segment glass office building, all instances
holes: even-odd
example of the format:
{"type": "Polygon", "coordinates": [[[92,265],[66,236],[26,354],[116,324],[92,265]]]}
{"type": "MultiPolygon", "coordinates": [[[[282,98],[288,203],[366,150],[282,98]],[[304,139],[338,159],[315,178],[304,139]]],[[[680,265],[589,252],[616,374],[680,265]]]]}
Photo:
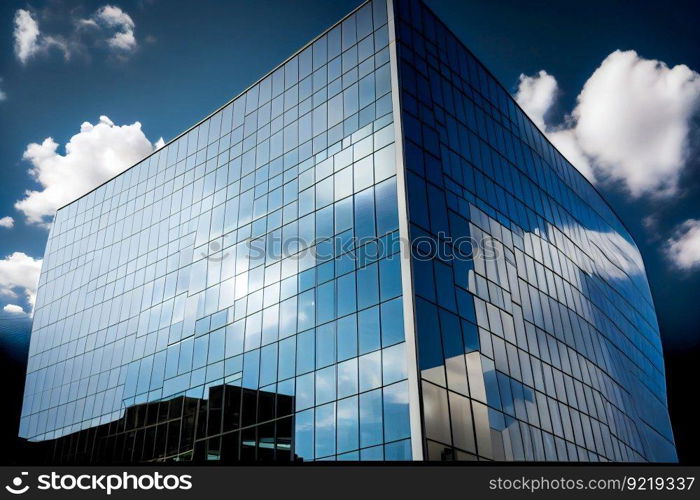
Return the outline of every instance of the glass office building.
{"type": "Polygon", "coordinates": [[[230,102],[138,164],[57,212],[48,240],[35,311],[20,435],[49,448],[52,462],[408,460],[676,461],[667,409],[662,353],[655,313],[640,254],[626,229],[594,188],[548,143],[508,94],[434,14],[418,1],[376,0],[365,3],[230,102]]]}

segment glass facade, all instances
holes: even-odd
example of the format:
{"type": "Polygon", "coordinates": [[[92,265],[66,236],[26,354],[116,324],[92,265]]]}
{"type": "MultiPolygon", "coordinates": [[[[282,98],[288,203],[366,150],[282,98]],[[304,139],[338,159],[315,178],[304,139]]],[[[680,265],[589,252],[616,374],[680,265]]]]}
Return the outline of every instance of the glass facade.
{"type": "Polygon", "coordinates": [[[57,212],[48,240],[35,311],[20,436],[52,444],[52,462],[70,461],[409,460],[676,460],[666,406],[663,361],[656,319],[640,255],[628,233],[595,190],[543,138],[509,96],[435,16],[419,2],[373,0],[362,5],[225,106],[135,166],[57,212]]]}
{"type": "Polygon", "coordinates": [[[413,242],[438,241],[444,250],[432,260],[413,256],[412,265],[426,457],[433,458],[557,461],[676,461],[675,449],[667,410],[662,351],[655,313],[639,251],[626,229],[593,187],[548,143],[507,93],[447,28],[421,2],[397,1],[395,8],[404,149],[411,236],[413,242]]]}

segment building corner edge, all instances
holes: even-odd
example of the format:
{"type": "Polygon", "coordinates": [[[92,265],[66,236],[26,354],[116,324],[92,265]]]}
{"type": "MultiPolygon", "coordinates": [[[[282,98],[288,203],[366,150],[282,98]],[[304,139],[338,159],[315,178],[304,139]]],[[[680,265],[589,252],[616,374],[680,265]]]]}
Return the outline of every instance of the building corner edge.
{"type": "Polygon", "coordinates": [[[425,460],[422,431],[421,402],[419,382],[414,300],[407,196],[403,142],[397,48],[396,43],[396,28],[394,6],[394,0],[386,0],[388,22],[392,104],[396,171],[400,248],[402,293],[408,386],[409,411],[412,457],[414,461],[425,460]]]}

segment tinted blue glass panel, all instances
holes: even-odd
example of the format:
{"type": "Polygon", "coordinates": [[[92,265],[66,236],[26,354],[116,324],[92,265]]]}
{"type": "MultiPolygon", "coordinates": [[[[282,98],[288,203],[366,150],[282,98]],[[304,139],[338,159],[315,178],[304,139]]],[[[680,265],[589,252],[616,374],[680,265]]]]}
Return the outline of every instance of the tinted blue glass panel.
{"type": "Polygon", "coordinates": [[[594,188],[550,144],[491,75],[433,13],[417,0],[396,0],[398,66],[410,233],[414,251],[412,266],[419,362],[424,390],[424,452],[426,458],[440,460],[447,456],[462,459],[530,460],[632,461],[676,459],[669,425],[658,328],[640,254],[627,230],[594,188]],[[621,421],[631,423],[633,431],[620,428],[621,421]]]}

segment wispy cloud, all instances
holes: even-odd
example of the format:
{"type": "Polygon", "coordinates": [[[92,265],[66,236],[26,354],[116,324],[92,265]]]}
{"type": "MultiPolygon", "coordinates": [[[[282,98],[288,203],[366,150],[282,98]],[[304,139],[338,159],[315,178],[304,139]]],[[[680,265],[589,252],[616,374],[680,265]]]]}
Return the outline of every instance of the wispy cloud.
{"type": "Polygon", "coordinates": [[[91,17],[79,20],[79,24],[84,27],[100,29],[104,31],[106,36],[105,42],[110,49],[121,54],[127,54],[133,52],[139,47],[135,35],[135,24],[132,18],[128,14],[118,7],[110,5],[105,5],[96,10],[91,17]]]}
{"type": "Polygon", "coordinates": [[[28,60],[39,54],[47,53],[51,48],[55,48],[61,51],[66,59],[70,59],[70,52],[68,44],[64,38],[60,36],[43,34],[40,30],[38,22],[34,14],[28,10],[22,9],[18,9],[15,14],[14,19],[14,29],[13,34],[15,55],[22,64],[26,64],[28,60]]]}
{"type": "MultiPolygon", "coordinates": [[[[120,8],[112,5],[103,5],[86,18],[71,18],[60,33],[45,33],[40,26],[37,14],[30,9],[19,9],[15,12],[13,37],[15,57],[23,64],[27,64],[31,59],[50,53],[53,48],[60,51],[66,60],[70,60],[73,55],[94,48],[102,47],[112,54],[122,59],[135,52],[139,46],[135,33],[136,26],[131,16],[120,8]]],[[[44,17],[52,15],[48,9],[44,17]]]]}

